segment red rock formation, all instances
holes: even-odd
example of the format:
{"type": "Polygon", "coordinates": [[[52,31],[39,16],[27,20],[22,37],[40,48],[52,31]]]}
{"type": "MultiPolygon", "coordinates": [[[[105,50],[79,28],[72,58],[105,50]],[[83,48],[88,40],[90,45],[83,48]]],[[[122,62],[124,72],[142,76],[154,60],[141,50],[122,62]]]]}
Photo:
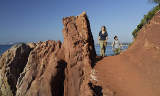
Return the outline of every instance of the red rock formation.
{"type": "Polygon", "coordinates": [[[73,17],[75,16],[64,18],[63,21],[64,27],[63,31],[64,39],[64,43],[63,43],[65,54],[65,60],[67,63],[67,65],[66,74],[64,95],[67,96],[87,96],[90,94],[88,90],[89,90],[88,86],[86,86],[89,82],[89,75],[91,71],[91,64],[93,64],[95,59],[96,54],[95,51],[94,47],[94,43],[90,28],[90,25],[86,15],[85,12],[80,15],[81,16],[73,17]]]}
{"type": "Polygon", "coordinates": [[[37,46],[30,54],[28,60],[28,62],[26,66],[17,83],[17,91],[16,95],[19,96],[61,96],[63,95],[63,91],[64,75],[64,69],[66,65],[66,63],[67,62],[63,61],[64,56],[61,43],[59,42],[56,43],[55,41],[45,41],[47,42],[39,43],[37,46]]]}
{"type": "MultiPolygon", "coordinates": [[[[79,16],[73,17],[75,16],[64,18],[63,21],[64,27],[63,31],[64,37],[64,41],[62,45],[60,41],[57,42],[53,41],[40,42],[36,44],[32,43],[26,44],[31,47],[30,48],[34,49],[30,52],[28,52],[29,56],[30,57],[23,57],[16,59],[17,61],[13,67],[18,70],[18,65],[16,64],[18,61],[21,62],[24,60],[23,58],[29,62],[25,61],[26,66],[22,66],[21,71],[17,73],[16,79],[13,83],[15,84],[11,84],[11,90],[14,86],[14,90],[10,93],[17,96],[89,96],[93,95],[88,85],[90,78],[91,67],[94,62],[96,54],[95,51],[93,38],[91,33],[89,21],[86,15],[86,13],[83,13],[79,16]]],[[[7,57],[6,56],[2,56],[1,60],[2,64],[0,64],[2,69],[7,70],[8,67],[2,67],[8,65],[5,65],[9,64],[2,59],[7,57]]],[[[11,71],[9,75],[15,75],[15,71],[11,71]]],[[[7,80],[12,80],[12,78],[6,77],[7,80]]],[[[5,89],[3,90],[0,91],[6,92],[7,90],[5,89]]],[[[6,74],[5,70],[2,74],[2,75],[6,74]]],[[[19,52],[14,54],[19,55],[19,52]]],[[[6,55],[10,55],[7,52],[6,55]]],[[[13,50],[12,48],[9,50],[13,50]]],[[[24,56],[22,55],[20,54],[20,56],[24,56]]],[[[23,50],[26,51],[28,50],[23,50]]]]}
{"type": "Polygon", "coordinates": [[[31,50],[32,49],[28,46],[24,44],[19,44],[14,46],[10,49],[5,52],[0,58],[0,93],[1,93],[0,95],[5,96],[10,96],[15,95],[16,88],[16,84],[21,72],[22,72],[24,68],[27,63],[29,54],[31,50]]]}

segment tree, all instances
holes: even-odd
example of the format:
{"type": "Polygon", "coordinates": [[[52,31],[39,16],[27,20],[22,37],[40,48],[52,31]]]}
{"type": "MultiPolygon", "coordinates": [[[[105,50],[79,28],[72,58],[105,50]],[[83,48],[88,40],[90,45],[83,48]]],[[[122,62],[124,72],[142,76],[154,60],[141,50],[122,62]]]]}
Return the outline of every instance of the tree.
{"type": "Polygon", "coordinates": [[[153,2],[160,4],[160,0],[150,0],[153,2]]]}
{"type": "MultiPolygon", "coordinates": [[[[144,16],[144,17],[141,21],[137,26],[133,32],[132,33],[133,37],[136,38],[138,32],[142,29],[145,24],[149,23],[149,22],[155,14],[156,13],[160,10],[160,4],[159,2],[157,6],[156,6],[150,11],[145,15],[144,16]]],[[[160,3],[160,0],[158,0],[157,1],[158,2],[159,1],[160,3]]],[[[151,1],[153,2],[153,1],[153,0],[151,1]]],[[[155,0],[154,0],[155,1],[157,0],[155,0]]]]}

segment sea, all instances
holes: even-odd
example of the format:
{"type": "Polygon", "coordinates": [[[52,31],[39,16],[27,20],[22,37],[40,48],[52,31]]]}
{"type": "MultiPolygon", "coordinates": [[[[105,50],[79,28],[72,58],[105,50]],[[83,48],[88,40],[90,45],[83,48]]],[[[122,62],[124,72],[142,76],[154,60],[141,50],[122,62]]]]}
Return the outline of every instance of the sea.
{"type": "Polygon", "coordinates": [[[10,48],[12,48],[10,47],[14,45],[0,45],[0,55],[1,55],[7,50],[10,48]]]}
{"type": "MultiPolygon", "coordinates": [[[[114,54],[113,49],[112,51],[112,46],[110,45],[109,44],[106,48],[106,50],[105,55],[108,56],[113,56],[114,54]]],[[[96,54],[99,56],[100,56],[100,46],[99,45],[95,45],[96,54]]],[[[123,47],[122,45],[121,51],[124,51],[128,49],[128,45],[124,45],[123,47]]]]}
{"type": "MultiPolygon", "coordinates": [[[[0,55],[1,55],[7,50],[13,46],[14,45],[0,45],[0,55]]],[[[110,45],[109,44],[106,48],[106,56],[110,56],[114,55],[114,52],[112,50],[112,46],[110,45]]],[[[99,45],[95,45],[95,49],[98,56],[100,56],[100,46],[99,45]]],[[[121,50],[124,51],[129,47],[126,45],[124,46],[122,46],[121,50]]]]}

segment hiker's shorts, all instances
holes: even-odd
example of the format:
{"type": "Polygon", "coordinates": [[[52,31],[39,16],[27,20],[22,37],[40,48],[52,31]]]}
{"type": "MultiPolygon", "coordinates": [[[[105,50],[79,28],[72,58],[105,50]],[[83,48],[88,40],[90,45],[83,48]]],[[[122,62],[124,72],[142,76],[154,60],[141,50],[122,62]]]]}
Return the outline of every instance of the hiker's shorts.
{"type": "Polygon", "coordinates": [[[104,40],[99,40],[100,46],[100,55],[104,57],[105,55],[106,48],[107,42],[104,40]]]}

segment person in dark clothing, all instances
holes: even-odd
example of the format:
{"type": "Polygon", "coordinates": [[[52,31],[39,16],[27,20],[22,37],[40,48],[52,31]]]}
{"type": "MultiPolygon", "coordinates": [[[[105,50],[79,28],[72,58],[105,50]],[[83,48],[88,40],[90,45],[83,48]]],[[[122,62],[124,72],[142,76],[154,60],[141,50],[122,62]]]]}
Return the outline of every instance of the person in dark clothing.
{"type": "Polygon", "coordinates": [[[101,31],[99,32],[99,36],[98,40],[99,38],[100,50],[100,54],[103,58],[105,55],[106,47],[108,38],[108,34],[106,30],[106,27],[104,26],[102,26],[101,31]]]}

